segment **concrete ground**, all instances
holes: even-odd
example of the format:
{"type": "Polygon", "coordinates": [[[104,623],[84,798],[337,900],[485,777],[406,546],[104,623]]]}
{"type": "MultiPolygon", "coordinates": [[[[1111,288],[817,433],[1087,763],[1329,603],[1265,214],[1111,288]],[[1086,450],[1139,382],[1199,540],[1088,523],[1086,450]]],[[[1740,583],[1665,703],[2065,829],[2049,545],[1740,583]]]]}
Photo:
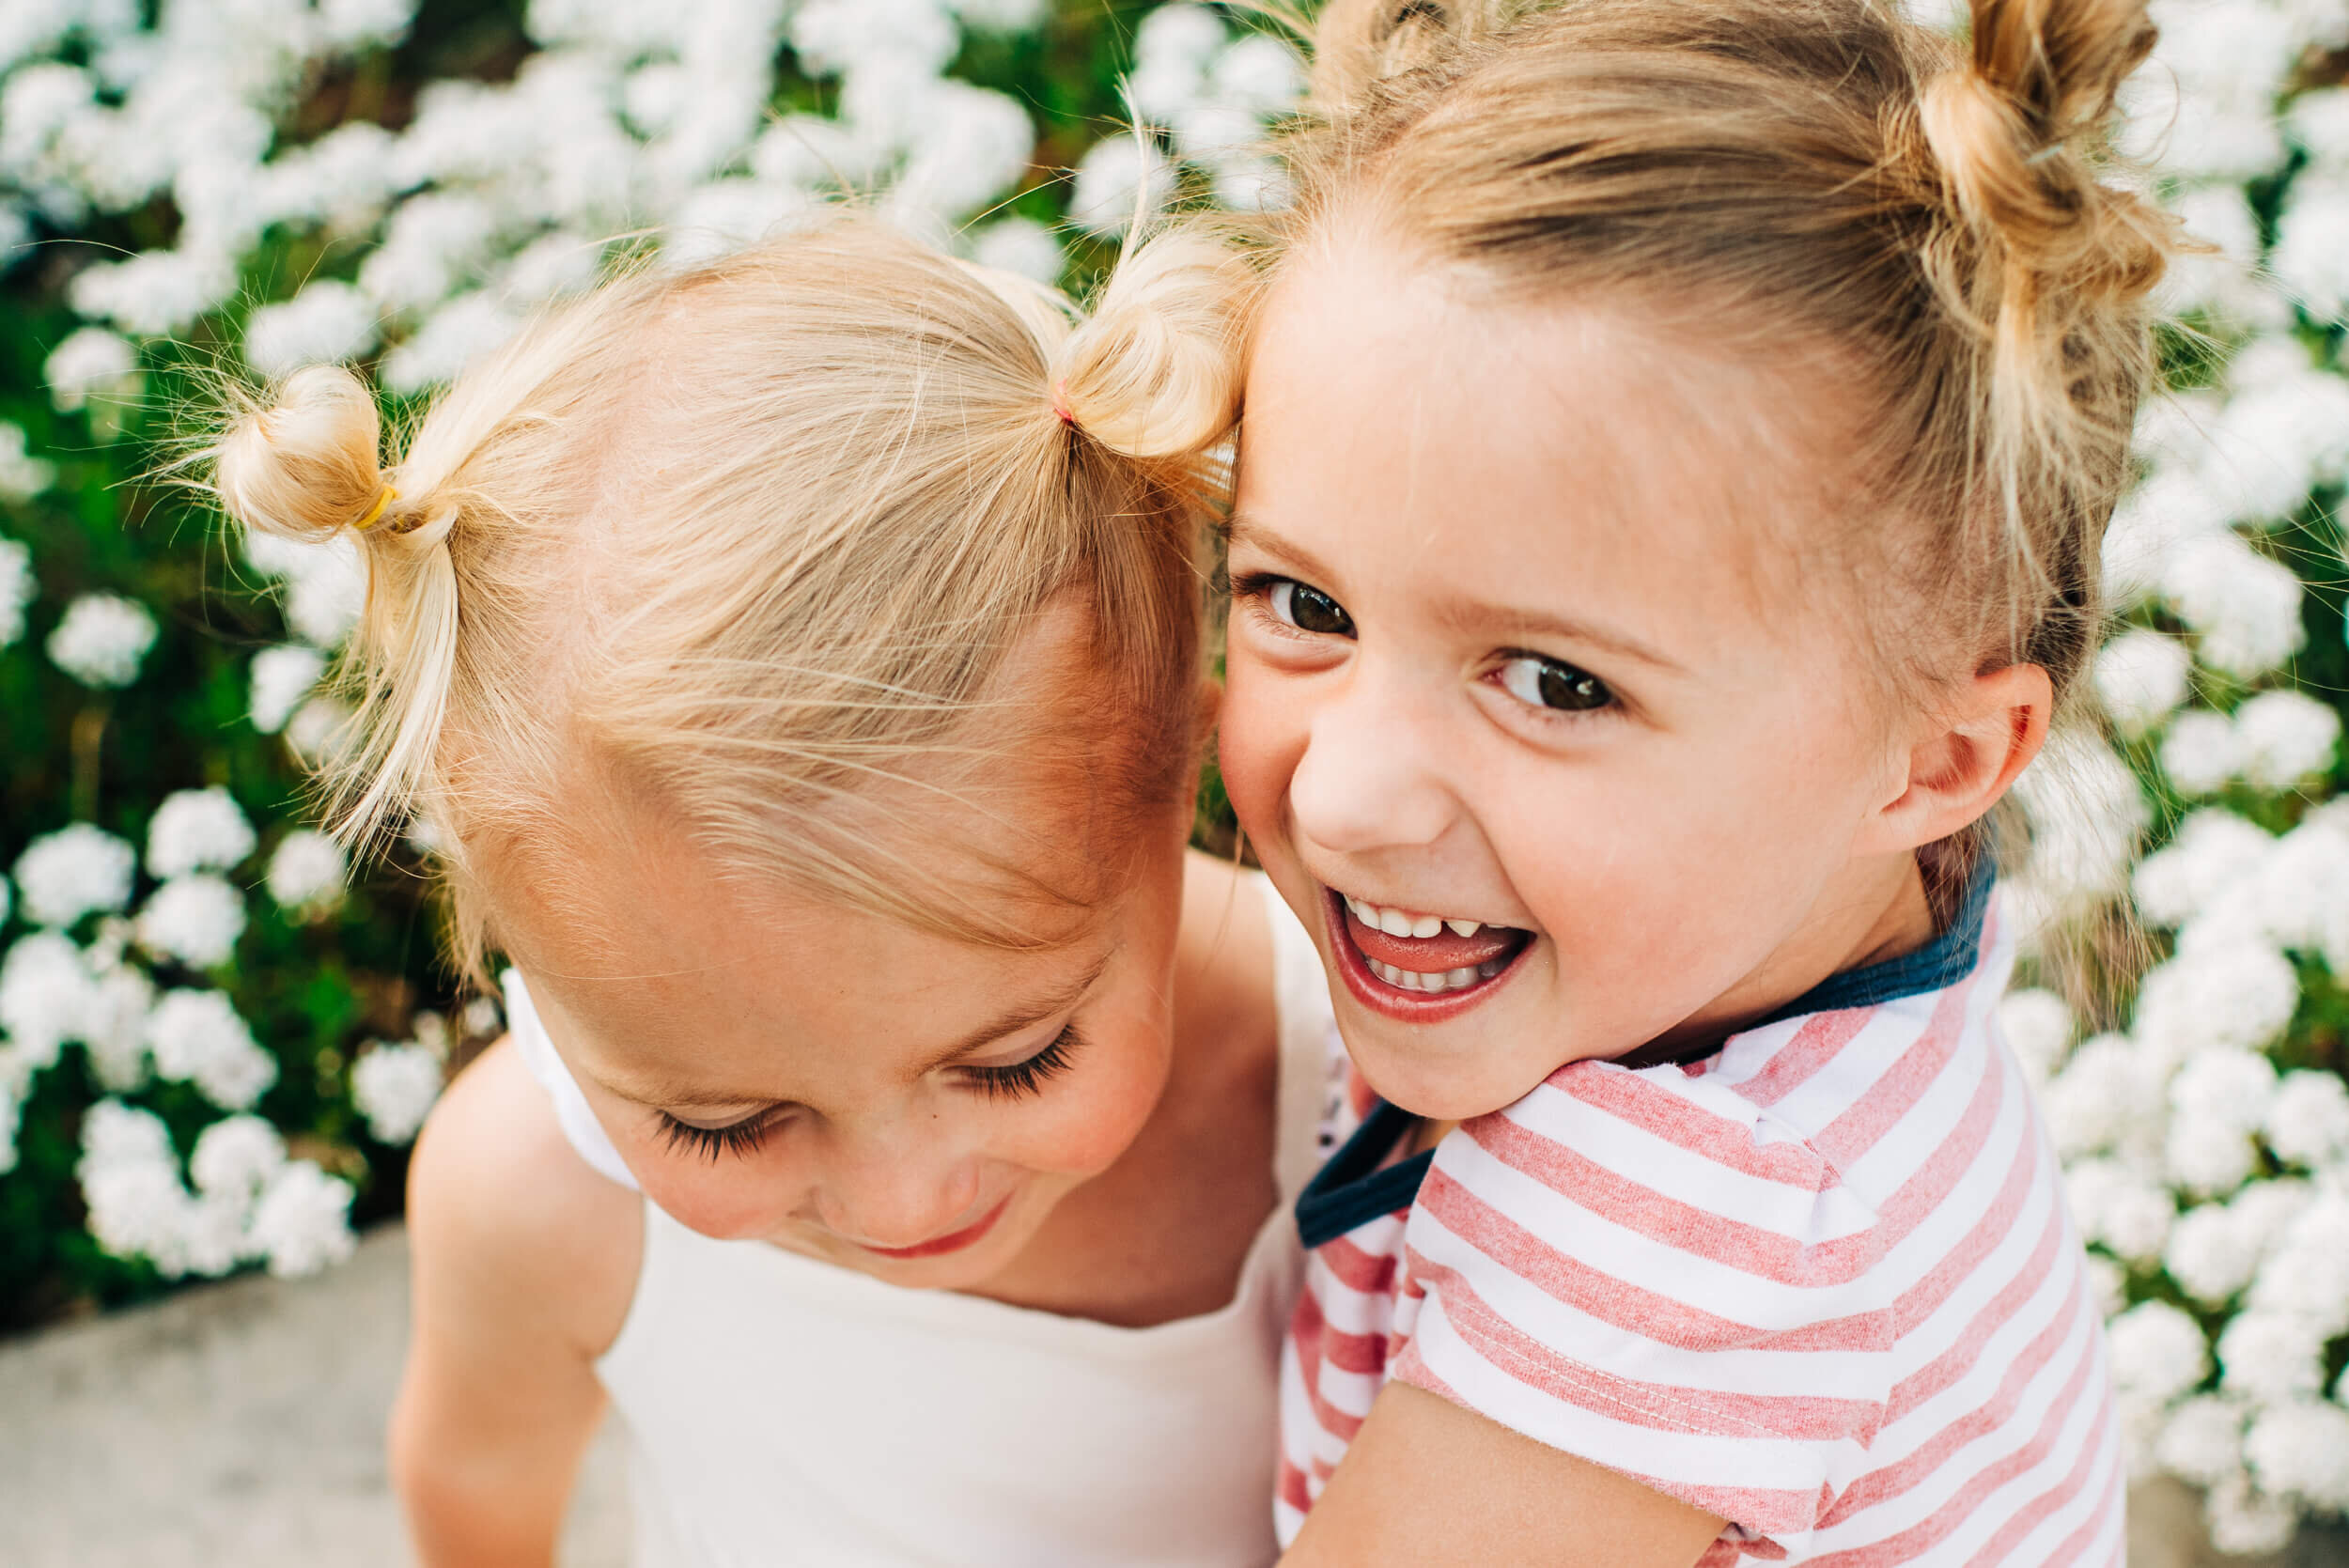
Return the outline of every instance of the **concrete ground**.
{"type": "MultiPolygon", "coordinates": [[[[353,1262],[315,1281],[244,1279],[188,1292],[159,1304],[0,1343],[0,1560],[15,1568],[375,1568],[411,1561],[386,1480],[381,1436],[398,1370],[406,1324],[404,1234],[391,1226],[369,1234],[353,1262]]],[[[2155,1484],[2132,1498],[2130,1568],[2349,1568],[2349,1529],[2307,1530],[2287,1553],[2269,1559],[2220,1559],[2201,1542],[2194,1498],[2182,1488],[2155,1484]]],[[[627,1559],[627,1514],[620,1444],[609,1430],[595,1447],[575,1497],[562,1557],[567,1568],[618,1568],[627,1559]]]]}

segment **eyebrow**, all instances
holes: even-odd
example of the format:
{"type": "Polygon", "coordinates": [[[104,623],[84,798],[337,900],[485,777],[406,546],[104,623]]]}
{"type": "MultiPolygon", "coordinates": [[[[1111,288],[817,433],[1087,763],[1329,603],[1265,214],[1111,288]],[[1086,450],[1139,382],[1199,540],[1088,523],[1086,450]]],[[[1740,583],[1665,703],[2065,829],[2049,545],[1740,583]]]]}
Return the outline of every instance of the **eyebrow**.
{"type": "MultiPolygon", "coordinates": [[[[921,1077],[978,1052],[997,1041],[1057,1016],[1079,1001],[1099,980],[1117,950],[1113,947],[1104,951],[1075,981],[1047,995],[1004,1010],[923,1063],[912,1076],[921,1077]]],[[[707,1087],[677,1079],[648,1076],[623,1083],[601,1079],[605,1088],[617,1096],[652,1109],[673,1106],[779,1106],[789,1102],[766,1091],[713,1094],[707,1087]]]]}
{"type": "MultiPolygon", "coordinates": [[[[1518,636],[1549,636],[1601,649],[1671,674],[1690,675],[1687,666],[1630,634],[1594,622],[1527,608],[1497,605],[1479,600],[1444,596],[1431,599],[1427,611],[1447,629],[1470,635],[1489,634],[1497,625],[1518,636]]],[[[1329,585],[1334,575],[1310,553],[1273,532],[1252,515],[1234,513],[1224,530],[1227,547],[1244,546],[1262,552],[1316,581],[1315,586],[1329,585]]]]}

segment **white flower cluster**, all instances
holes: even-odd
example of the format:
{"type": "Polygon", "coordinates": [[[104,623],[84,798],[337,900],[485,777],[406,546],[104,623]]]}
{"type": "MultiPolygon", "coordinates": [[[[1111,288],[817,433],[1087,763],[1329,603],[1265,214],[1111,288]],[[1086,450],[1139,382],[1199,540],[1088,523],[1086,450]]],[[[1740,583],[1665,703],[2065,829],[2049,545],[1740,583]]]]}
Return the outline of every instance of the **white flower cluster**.
{"type": "Polygon", "coordinates": [[[397,1044],[376,1043],[359,1056],[350,1071],[352,1101],[367,1123],[370,1135],[379,1142],[397,1146],[412,1141],[444,1085],[447,1047],[447,1026],[438,1016],[428,1013],[416,1017],[417,1039],[397,1044]]]}
{"type": "Polygon", "coordinates": [[[281,1136],[268,1122],[249,1114],[231,1115],[205,1128],[191,1153],[185,1177],[163,1121],[151,1113],[109,1098],[93,1105],[85,1119],[78,1175],[93,1235],[107,1251],[127,1258],[145,1258],[167,1278],[223,1275],[245,1263],[262,1262],[278,1276],[306,1275],[350,1256],[356,1244],[347,1220],[352,1188],[307,1159],[288,1159],[281,1136]]]}
{"type": "Polygon", "coordinates": [[[2081,1039],[2065,1003],[2043,990],[2011,995],[2001,1015],[2012,1045],[2041,1090],[2077,1220],[2095,1250],[2134,1467],[2164,1468],[2203,1488],[2213,1542],[2229,1553],[2275,1550],[2306,1514],[2349,1512],[2349,1389],[2326,1376],[2349,1334],[2349,1085],[2293,1052],[2307,974],[2349,977],[2349,801],[2326,803],[2341,756],[2341,710],[2289,682],[2308,638],[2305,520],[2333,508],[2349,475],[2349,384],[2335,328],[2349,313],[2349,88],[2297,91],[2310,65],[2349,45],[2349,9],[2335,0],[2153,0],[2162,43],[2128,93],[2132,151],[2155,163],[2162,199],[2215,251],[2174,266],[2165,300],[2219,356],[2214,383],[2150,407],[2137,440],[2144,474],[2105,539],[2106,587],[2116,605],[2145,623],[2114,638],[2096,658],[2092,680],[2118,737],[2153,773],[2143,789],[2118,753],[2074,742],[2020,789],[2032,823],[2032,854],[2015,888],[2027,922],[2061,917],[2123,891],[2170,953],[2139,984],[2127,1030],[2081,1039]],[[2130,866],[2155,815],[2148,789],[2185,813],[2160,847],[2130,866]],[[2263,229],[2246,186],[2273,186],[2276,221],[2263,229]]]}
{"type": "Polygon", "coordinates": [[[1177,189],[1177,159],[1205,173],[1217,204],[1233,210],[1257,210],[1283,204],[1289,195],[1284,175],[1266,149],[1268,122],[1294,108],[1304,87],[1299,56],[1278,38],[1256,32],[1234,38],[1221,19],[1205,6],[1175,0],[1152,11],[1137,28],[1128,90],[1132,109],[1147,123],[1163,131],[1173,156],[1154,137],[1114,136],[1097,145],[1081,163],[1069,204],[1071,221],[1097,235],[1116,235],[1158,210],[1177,189]]]}
{"type": "Polygon", "coordinates": [[[2214,1538],[2227,1550],[2271,1550],[2288,1537],[2302,1511],[2349,1511],[2349,1389],[2326,1386],[2327,1350],[2349,1334],[2349,1088],[2335,1071],[2279,1068],[2266,1050],[2282,1039],[2301,1002],[2301,963],[2349,974],[2349,804],[2319,808],[2280,836],[2217,806],[2196,811],[2134,872],[2134,902],[2147,924],[2174,930],[2173,955],[2142,980],[2129,1032],[2087,1038],[2064,1055],[2074,1026],[2062,1002],[2045,991],[2015,992],[2002,1003],[2007,1034],[2028,1069],[2046,1074],[2041,1103],[2067,1172],[2069,1200],[2087,1239],[2141,1276],[2155,1270],[2223,1326],[2212,1343],[2193,1315],[2159,1298],[2141,1301],[2112,1320],[2113,1366],[2139,1468],[2157,1465],[2205,1487],[2214,1538]]]}

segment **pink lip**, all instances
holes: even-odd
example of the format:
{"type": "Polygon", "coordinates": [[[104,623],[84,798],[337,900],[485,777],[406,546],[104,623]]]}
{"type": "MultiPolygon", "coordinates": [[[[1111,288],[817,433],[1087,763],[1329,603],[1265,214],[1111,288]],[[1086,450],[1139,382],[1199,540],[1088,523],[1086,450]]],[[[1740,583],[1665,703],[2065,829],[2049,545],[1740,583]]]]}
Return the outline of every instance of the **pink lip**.
{"type": "Polygon", "coordinates": [[[1401,1022],[1418,1025],[1440,1023],[1459,1016],[1486,1000],[1506,985],[1517,970],[1522,948],[1496,976],[1466,988],[1435,996],[1405,991],[1381,981],[1368,970],[1365,956],[1347,929],[1348,909],[1341,895],[1325,886],[1324,894],[1330,944],[1340,972],[1354,998],[1375,1012],[1401,1022]]]}
{"type": "Polygon", "coordinates": [[[955,1252],[971,1247],[989,1233],[1007,1209],[1010,1200],[1008,1196],[997,1203],[993,1209],[973,1224],[937,1238],[902,1249],[874,1247],[860,1243],[864,1250],[879,1256],[900,1260],[923,1259],[955,1252]]]}

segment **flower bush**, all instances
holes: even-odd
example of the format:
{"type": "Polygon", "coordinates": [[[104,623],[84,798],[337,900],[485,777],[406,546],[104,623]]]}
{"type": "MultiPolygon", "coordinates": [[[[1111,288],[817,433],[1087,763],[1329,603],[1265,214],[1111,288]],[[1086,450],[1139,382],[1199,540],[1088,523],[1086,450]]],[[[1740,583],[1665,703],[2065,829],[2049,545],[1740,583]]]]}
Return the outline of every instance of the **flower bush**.
{"type": "MultiPolygon", "coordinates": [[[[489,1000],[460,1005],[435,962],[412,846],[360,869],[302,816],[299,763],[336,745],[348,710],[323,679],[364,588],[347,548],[228,544],[170,489],[138,482],[214,368],[267,378],[320,359],[367,363],[396,413],[623,256],[683,265],[788,225],[846,189],[906,225],[994,266],[1081,286],[1137,213],[1180,198],[1244,207],[1283,199],[1261,133],[1300,90],[1299,60],[1280,36],[1205,5],[1022,0],[476,0],[419,16],[412,0],[23,0],[0,17],[0,1323],[254,1265],[298,1274],[348,1253],[352,1220],[396,1211],[404,1156],[450,1064],[499,1028],[489,1000]]],[[[2208,244],[2168,283],[2170,396],[2142,424],[2143,478],[2110,529],[2106,572],[2125,622],[2095,663],[2104,733],[2065,738],[2023,782],[2032,842],[2009,898],[2042,939],[2005,1019],[2044,1102],[2099,1275],[2132,1462],[2204,1486],[2215,1539],[2232,1551],[2276,1545],[2304,1514],[2349,1511],[2349,811],[2340,730],[2349,678],[2337,509],[2349,471],[2349,8],[2339,0],[2155,0],[2165,41],[2129,93],[2132,147],[2163,197],[2208,244]],[[2071,941],[2117,904],[2135,910],[2150,953],[2071,941]]]]}

